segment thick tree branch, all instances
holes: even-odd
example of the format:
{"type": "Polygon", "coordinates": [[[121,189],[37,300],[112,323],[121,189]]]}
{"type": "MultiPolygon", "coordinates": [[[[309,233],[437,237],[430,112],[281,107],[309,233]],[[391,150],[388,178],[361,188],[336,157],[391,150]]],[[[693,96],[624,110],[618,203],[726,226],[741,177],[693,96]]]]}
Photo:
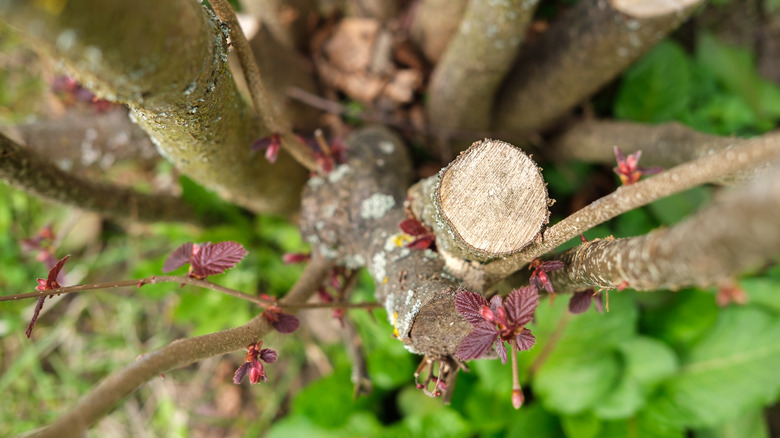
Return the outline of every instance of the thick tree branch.
{"type": "MultiPolygon", "coordinates": [[[[586,121],[578,124],[569,129],[554,142],[557,157],[564,160],[574,158],[586,161],[608,164],[614,164],[613,146],[619,146],[625,154],[642,151],[642,165],[659,166],[667,168],[726,149],[757,142],[773,141],[780,143],[780,135],[771,134],[749,139],[719,136],[701,133],[676,122],[653,125],[614,121],[586,121]]],[[[768,165],[750,169],[743,172],[738,172],[719,182],[734,183],[754,178],[756,174],[768,168],[768,165]]]]}
{"type": "Polygon", "coordinates": [[[689,286],[709,286],[780,256],[780,227],[777,222],[780,209],[780,172],[776,167],[773,172],[745,187],[728,191],[701,212],[668,229],[660,229],[643,236],[618,239],[604,239],[586,243],[561,255],[558,259],[567,263],[563,270],[551,272],[550,277],[556,292],[570,292],[590,288],[610,289],[623,285],[639,290],[676,289],[689,286]]]}
{"type": "MultiPolygon", "coordinates": [[[[490,111],[495,93],[515,58],[537,5],[537,1],[513,0],[499,3],[471,0],[468,4],[457,32],[449,43],[443,56],[434,69],[428,91],[427,109],[429,122],[435,126],[445,129],[487,130],[489,126],[490,111]]],[[[465,149],[469,144],[463,144],[459,150],[465,149]]]]}
{"type": "Polygon", "coordinates": [[[297,201],[306,172],[285,154],[272,166],[261,157],[251,153],[250,146],[254,140],[269,133],[267,129],[257,125],[240,96],[227,66],[227,46],[217,19],[199,3],[188,0],[127,2],[116,0],[95,0],[57,3],[61,8],[46,8],[44,3],[10,0],[0,4],[0,17],[19,30],[23,36],[64,65],[71,74],[100,97],[128,104],[136,121],[147,131],[163,155],[170,160],[184,173],[208,188],[214,189],[223,197],[255,211],[293,211],[298,205],[297,201]]]}
{"type": "Polygon", "coordinates": [[[82,110],[70,109],[59,118],[39,120],[14,127],[9,133],[17,133],[23,144],[44,156],[64,170],[72,170],[86,168],[104,170],[119,161],[132,160],[140,165],[151,164],[160,159],[158,152],[146,133],[129,120],[126,108],[116,107],[98,114],[93,110],[82,110]]]}
{"type": "Polygon", "coordinates": [[[469,0],[420,0],[412,13],[412,20],[410,32],[412,38],[430,62],[435,64],[445,52],[448,44],[457,30],[469,0]]]}
{"type": "MultiPolygon", "coordinates": [[[[104,379],[73,407],[50,425],[36,432],[30,436],[65,438],[82,436],[87,427],[109,412],[120,401],[146,382],[169,370],[181,367],[206,358],[242,349],[269,333],[272,329],[266,318],[259,315],[242,326],[202,336],[174,341],[166,347],[138,358],[134,363],[104,379]]],[[[280,302],[284,304],[302,303],[308,299],[317,289],[332,266],[332,261],[316,257],[310,261],[303,274],[287,295],[280,302]]]]}
{"type": "Polygon", "coordinates": [[[86,180],[61,170],[55,165],[28,149],[17,144],[0,133],[0,180],[10,185],[38,196],[74,207],[94,212],[117,219],[130,219],[144,222],[175,221],[199,223],[200,221],[193,208],[179,198],[168,195],[153,195],[143,194],[131,189],[114,185],[86,180]]]}
{"type": "Polygon", "coordinates": [[[313,24],[317,19],[317,6],[314,0],[257,0],[240,2],[244,11],[262,20],[262,27],[268,28],[273,37],[283,45],[288,51],[292,49],[303,52],[308,49],[310,35],[313,30],[313,24]]]}
{"type": "Polygon", "coordinates": [[[459,282],[443,273],[443,261],[432,251],[412,250],[404,246],[409,237],[397,226],[407,216],[403,205],[411,174],[409,159],[399,139],[384,129],[370,128],[361,131],[347,140],[349,163],[338,167],[325,178],[312,178],[307,185],[302,207],[302,234],[320,253],[327,254],[350,268],[366,265],[376,284],[376,297],[378,302],[384,305],[391,323],[396,327],[399,339],[410,351],[438,357],[454,353],[459,342],[470,330],[470,326],[454,309],[454,292],[459,282]]]}
{"type": "Polygon", "coordinates": [[[499,91],[493,114],[494,128],[500,131],[520,135],[544,128],[591,95],[614,78],[634,61],[688,18],[704,0],[677,1],[673,10],[661,9],[666,3],[652,0],[628,2],[597,0],[581,1],[556,20],[547,31],[522,52],[508,78],[499,91]]]}

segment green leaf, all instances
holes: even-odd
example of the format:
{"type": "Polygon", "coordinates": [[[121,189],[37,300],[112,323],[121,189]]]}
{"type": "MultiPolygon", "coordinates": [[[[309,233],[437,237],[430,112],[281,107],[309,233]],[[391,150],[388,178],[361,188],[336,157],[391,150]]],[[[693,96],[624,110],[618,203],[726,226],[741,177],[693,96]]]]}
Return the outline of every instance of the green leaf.
{"type": "Polygon", "coordinates": [[[593,311],[576,315],[568,314],[568,296],[559,296],[552,305],[548,300],[543,300],[537,308],[531,330],[537,338],[537,345],[529,351],[537,354],[544,348],[548,348],[548,340],[558,331],[556,343],[546,363],[550,363],[581,355],[589,356],[597,352],[612,350],[624,341],[631,338],[635,335],[638,312],[631,293],[613,293],[610,297],[610,311],[603,314],[593,311]]]}
{"type": "Polygon", "coordinates": [[[653,438],[683,438],[686,436],[683,429],[672,427],[668,425],[658,423],[646,415],[639,415],[626,420],[612,421],[603,423],[603,427],[599,438],[623,438],[630,437],[653,438]]]}
{"type": "Polygon", "coordinates": [[[747,293],[749,304],[760,305],[776,314],[780,314],[780,287],[780,279],[771,277],[761,278],[746,278],[739,281],[740,286],[747,293]]]}
{"type": "Polygon", "coordinates": [[[603,398],[593,409],[597,417],[606,420],[625,419],[632,416],[646,404],[646,396],[640,384],[636,380],[624,376],[619,382],[617,387],[603,398]]]}
{"type": "Polygon", "coordinates": [[[719,425],[717,427],[696,431],[695,438],[769,438],[770,436],[764,413],[762,409],[758,409],[746,413],[735,419],[719,425]]]}
{"type": "Polygon", "coordinates": [[[217,223],[224,223],[228,222],[237,224],[241,224],[245,226],[249,223],[241,209],[234,205],[225,201],[216,194],[206,189],[188,177],[181,175],[179,181],[182,191],[182,199],[193,207],[197,213],[207,221],[217,223]]]}
{"type": "Polygon", "coordinates": [[[564,414],[577,414],[598,404],[602,398],[612,391],[617,385],[621,370],[617,356],[613,353],[600,353],[588,356],[578,355],[565,359],[551,360],[542,367],[535,377],[533,385],[534,393],[538,396],[547,410],[564,414]]]}
{"type": "Polygon", "coordinates": [[[646,310],[642,315],[642,331],[665,342],[680,351],[686,350],[706,334],[717,320],[719,310],[712,295],[696,289],[689,289],[670,294],[671,300],[667,305],[658,308],[646,310]]]}
{"type": "Polygon", "coordinates": [[[549,166],[542,169],[543,176],[548,185],[551,198],[560,197],[571,196],[581,189],[583,185],[588,179],[589,175],[593,173],[593,165],[580,161],[567,162],[565,165],[549,166]]]}
{"type": "Polygon", "coordinates": [[[637,336],[622,343],[618,348],[625,362],[625,372],[617,388],[594,408],[594,412],[602,419],[622,419],[631,417],[645,405],[648,396],[658,383],[675,373],[677,369],[677,359],[671,348],[652,338],[641,336],[637,336]]]}
{"type": "Polygon", "coordinates": [[[512,422],[506,434],[509,437],[557,438],[564,438],[565,436],[560,423],[559,418],[545,410],[539,403],[531,403],[522,407],[511,419],[512,422]]]}
{"type": "Polygon", "coordinates": [[[708,202],[711,197],[712,190],[707,187],[700,186],[663,198],[648,205],[649,211],[664,225],[671,225],[676,223],[687,217],[694,212],[700,207],[708,202]]]}
{"type": "Polygon", "coordinates": [[[317,424],[304,415],[297,414],[288,416],[279,421],[275,422],[265,435],[268,438],[306,437],[327,438],[357,438],[371,436],[379,436],[383,430],[383,426],[378,421],[373,413],[364,411],[359,411],[351,414],[344,425],[338,429],[329,429],[317,424]]]}
{"type": "MultiPolygon", "coordinates": [[[[439,400],[432,400],[438,403],[439,408],[434,411],[426,413],[422,415],[412,415],[404,417],[400,424],[386,431],[382,436],[393,437],[405,436],[437,438],[464,437],[470,436],[471,432],[469,425],[460,414],[451,408],[442,405],[439,400]]],[[[423,397],[428,397],[422,394],[423,397]]]]}
{"type": "Polygon", "coordinates": [[[672,120],[686,108],[689,102],[691,78],[690,61],[684,51],[678,44],[665,39],[631,67],[623,77],[614,108],[614,113],[618,118],[644,122],[659,122],[672,120]]]}
{"type": "Polygon", "coordinates": [[[630,237],[644,234],[658,226],[658,222],[643,208],[639,208],[625,213],[615,219],[615,234],[614,232],[615,237],[630,237]]]}
{"type": "MultiPolygon", "coordinates": [[[[513,417],[516,413],[511,403],[511,379],[508,386],[501,388],[500,392],[494,392],[483,388],[481,379],[468,394],[465,400],[461,411],[467,418],[470,425],[482,433],[497,432],[506,429],[509,423],[509,419],[513,417]]],[[[503,374],[512,374],[508,366],[504,366],[503,374]]],[[[472,363],[483,362],[501,362],[496,360],[494,361],[475,361],[472,363]]],[[[461,389],[458,385],[456,392],[461,389]]]]}
{"type": "Polygon", "coordinates": [[[360,402],[352,399],[353,387],[351,382],[348,368],[342,366],[330,376],[313,383],[298,393],[293,402],[292,412],[304,416],[317,425],[328,428],[335,428],[344,426],[352,412],[360,409],[360,402]]]}
{"type": "Polygon", "coordinates": [[[563,416],[561,419],[562,426],[567,438],[594,438],[599,437],[602,426],[601,420],[589,412],[572,416],[563,416]]]}
{"type": "Polygon", "coordinates": [[[684,362],[679,375],[663,384],[660,392],[648,407],[653,416],[672,425],[698,428],[715,426],[775,400],[780,392],[780,342],[780,319],[759,308],[728,308],[721,313],[717,323],[710,332],[695,345],[684,362]]]}
{"type": "Polygon", "coordinates": [[[673,350],[665,344],[653,338],[642,336],[637,336],[622,343],[618,348],[626,363],[626,377],[636,380],[643,388],[652,388],[663,380],[673,375],[678,370],[678,360],[673,350]]]}
{"type": "Polygon", "coordinates": [[[363,344],[369,373],[375,388],[388,389],[393,389],[411,382],[418,357],[410,355],[401,342],[392,337],[393,328],[387,321],[385,310],[376,310],[373,315],[359,311],[353,311],[349,317],[355,324],[363,344]]]}

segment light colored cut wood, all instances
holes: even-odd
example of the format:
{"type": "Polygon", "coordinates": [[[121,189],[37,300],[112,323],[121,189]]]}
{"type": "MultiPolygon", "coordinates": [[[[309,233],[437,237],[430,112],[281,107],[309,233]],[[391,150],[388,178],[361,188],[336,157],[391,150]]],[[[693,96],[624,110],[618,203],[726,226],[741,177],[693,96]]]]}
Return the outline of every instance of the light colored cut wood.
{"type": "Polygon", "coordinates": [[[611,4],[616,10],[635,18],[652,18],[667,15],[676,12],[681,12],[693,5],[699,2],[699,0],[611,0],[611,4]]]}
{"type": "Polygon", "coordinates": [[[494,257],[510,254],[519,250],[532,242],[548,219],[548,200],[546,186],[537,165],[521,150],[505,142],[487,139],[475,143],[442,171],[436,196],[440,214],[454,235],[456,244],[461,244],[478,255],[494,257]]]}

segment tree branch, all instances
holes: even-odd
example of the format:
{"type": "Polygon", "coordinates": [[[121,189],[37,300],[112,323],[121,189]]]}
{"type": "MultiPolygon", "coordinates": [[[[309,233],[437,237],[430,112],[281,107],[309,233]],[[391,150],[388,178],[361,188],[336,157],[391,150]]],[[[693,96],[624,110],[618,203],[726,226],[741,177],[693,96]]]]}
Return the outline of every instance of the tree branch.
{"type": "Polygon", "coordinates": [[[62,10],[52,13],[33,2],[10,0],[0,4],[0,17],[19,30],[25,38],[61,63],[81,83],[102,98],[127,103],[135,120],[148,133],[163,155],[185,174],[206,187],[217,191],[222,197],[256,212],[288,212],[297,209],[300,190],[307,173],[284,153],[273,166],[261,157],[251,153],[251,142],[269,132],[252,118],[238,92],[227,65],[227,45],[217,18],[199,3],[188,0],[126,2],[119,0],[92,0],[77,2],[63,2],[62,10]]]}
{"type": "Polygon", "coordinates": [[[276,109],[271,103],[256,62],[254,55],[244,34],[240,27],[234,11],[227,0],[210,0],[211,4],[217,17],[229,27],[230,37],[241,64],[251,95],[255,111],[261,115],[267,128],[274,133],[280,134],[283,140],[282,145],[299,163],[311,171],[317,171],[318,167],[311,150],[293,134],[289,124],[281,118],[276,109]]]}
{"type": "Polygon", "coordinates": [[[86,180],[61,170],[55,165],[26,148],[15,143],[0,133],[0,179],[8,184],[34,195],[82,209],[92,211],[117,219],[131,219],[144,222],[175,221],[201,223],[193,208],[179,198],[168,195],[153,195],[143,194],[131,189],[114,185],[86,180]]]}
{"type": "Polygon", "coordinates": [[[520,135],[544,128],[613,79],[639,57],[688,18],[704,0],[692,0],[674,3],[676,9],[669,11],[658,6],[666,6],[666,2],[646,1],[630,2],[595,0],[586,0],[580,2],[557,19],[546,32],[523,51],[498,94],[493,113],[494,128],[500,131],[520,135]]]}
{"type": "MultiPolygon", "coordinates": [[[[468,3],[458,30],[447,46],[443,56],[434,69],[428,91],[427,111],[430,124],[445,129],[487,130],[489,126],[490,110],[496,91],[515,58],[537,5],[537,1],[514,0],[498,3],[473,0],[468,3]]],[[[463,144],[458,150],[465,149],[469,144],[463,144]]]]}
{"type": "Polygon", "coordinates": [[[410,32],[411,37],[427,58],[433,64],[437,63],[446,50],[449,43],[458,28],[469,0],[420,0],[414,7],[410,32]]]}
{"type": "MultiPolygon", "coordinates": [[[[780,142],[780,136],[770,134],[760,137],[745,139],[712,135],[698,132],[679,123],[675,122],[653,125],[616,121],[586,121],[575,125],[553,142],[557,157],[564,160],[573,158],[591,162],[614,164],[613,146],[619,146],[625,154],[642,150],[642,164],[667,168],[723,150],[754,142],[773,141],[780,142]]],[[[756,174],[766,170],[769,164],[738,172],[727,178],[718,182],[731,184],[755,178],[756,174]]]]}
{"type": "MultiPolygon", "coordinates": [[[[36,432],[30,436],[65,438],[82,436],[87,427],[109,412],[123,398],[135,391],[138,387],[151,379],[168,370],[178,368],[206,358],[242,349],[269,333],[272,329],[266,318],[258,315],[242,326],[206,335],[174,341],[161,349],[142,356],[125,368],[105,378],[74,406],[50,425],[36,432]]],[[[298,281],[280,303],[286,304],[303,303],[316,291],[332,265],[331,261],[321,258],[313,258],[298,281]]]]}
{"type": "Polygon", "coordinates": [[[17,133],[23,144],[55,163],[61,168],[68,171],[83,168],[104,170],[120,161],[131,161],[142,166],[156,163],[161,157],[145,132],[129,120],[126,107],[112,107],[108,111],[98,113],[92,109],[84,110],[70,108],[60,117],[44,120],[38,120],[13,127],[8,133],[17,133]]]}
{"type": "Polygon", "coordinates": [[[68,286],[57,288],[56,291],[48,290],[0,296],[0,302],[32,298],[38,298],[53,295],[59,296],[65,294],[78,293],[95,290],[114,289],[124,287],[133,287],[138,288],[147,284],[170,283],[186,284],[216,291],[247,301],[255,303],[262,307],[273,305],[285,309],[305,310],[314,309],[371,309],[379,307],[378,303],[366,302],[322,302],[281,304],[274,300],[263,298],[219,285],[209,281],[186,276],[153,276],[134,280],[129,280],[68,286]]]}
{"type": "Polygon", "coordinates": [[[668,229],[660,229],[643,236],[618,239],[604,239],[585,243],[561,255],[558,259],[566,263],[565,269],[549,273],[556,292],[570,292],[590,288],[610,289],[623,285],[639,290],[674,289],[691,286],[708,286],[779,256],[780,234],[777,214],[780,210],[780,170],[776,167],[773,173],[745,187],[726,192],[701,212],[668,229]]]}

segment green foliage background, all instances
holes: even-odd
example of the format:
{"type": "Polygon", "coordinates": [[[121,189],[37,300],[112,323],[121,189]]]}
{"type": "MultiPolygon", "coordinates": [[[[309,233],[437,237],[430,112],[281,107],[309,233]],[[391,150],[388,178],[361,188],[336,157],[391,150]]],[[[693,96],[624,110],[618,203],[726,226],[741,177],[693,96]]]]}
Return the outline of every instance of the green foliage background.
{"type": "MultiPolygon", "coordinates": [[[[780,269],[773,266],[739,280],[751,300],[746,306],[717,307],[712,290],[659,291],[654,293],[611,292],[608,312],[572,315],[567,312],[567,296],[541,302],[532,327],[538,345],[519,357],[527,403],[519,412],[510,408],[511,370],[497,361],[471,361],[471,372],[460,374],[450,407],[415,390],[412,377],[418,357],[410,355],[392,336],[392,328],[384,311],[351,311],[350,318],[363,338],[374,393],[354,399],[348,358],[339,340],[319,340],[315,329],[305,327],[294,336],[270,335],[265,345],[280,351],[280,361],[267,367],[272,383],[241,388],[241,412],[228,418],[199,414],[190,400],[201,396],[206,404],[218,406],[219,388],[231,385],[229,372],[217,379],[220,362],[236,365],[242,360],[240,353],[187,369],[172,371],[159,382],[150,383],[89,434],[102,437],[108,432],[141,430],[153,436],[187,436],[201,430],[229,430],[236,436],[362,437],[367,436],[487,437],[514,436],[583,438],[598,437],[715,437],[738,436],[754,438],[770,436],[762,410],[778,401],[780,384],[780,269]]],[[[23,338],[33,302],[10,302],[0,306],[0,364],[0,436],[14,435],[48,423],[101,378],[137,357],[180,337],[202,334],[242,324],[258,310],[250,305],[216,292],[159,283],[134,290],[92,292],[78,296],[49,300],[32,342],[23,338]]],[[[780,89],[757,75],[751,54],[703,33],[693,55],[671,40],[665,41],[634,65],[622,78],[612,112],[619,118],[651,123],[676,120],[702,131],[725,135],[756,135],[775,127],[780,116],[780,89]]],[[[239,241],[251,251],[236,269],[213,279],[223,285],[251,293],[285,294],[303,268],[281,264],[281,254],[306,250],[295,227],[282,218],[266,217],[252,218],[186,179],[181,180],[184,196],[204,214],[220,218],[226,225],[205,230],[167,224],[130,229],[102,222],[97,236],[77,226],[69,232],[82,237],[64,241],[57,255],[75,253],[67,267],[69,283],[127,279],[158,274],[167,253],[186,241],[239,241]]],[[[0,291],[5,294],[31,290],[47,270],[20,249],[19,239],[33,235],[47,223],[62,224],[81,217],[77,212],[43,203],[0,185],[0,291]]],[[[589,232],[587,237],[632,236],[681,220],[709,199],[711,189],[702,187],[680,194],[627,214],[589,232]]],[[[571,197],[595,169],[575,162],[565,167],[546,166],[545,174],[554,198],[571,197]]],[[[373,287],[367,274],[362,276],[354,300],[372,300],[373,287]]],[[[310,311],[315,319],[330,321],[329,311],[310,311]]]]}

